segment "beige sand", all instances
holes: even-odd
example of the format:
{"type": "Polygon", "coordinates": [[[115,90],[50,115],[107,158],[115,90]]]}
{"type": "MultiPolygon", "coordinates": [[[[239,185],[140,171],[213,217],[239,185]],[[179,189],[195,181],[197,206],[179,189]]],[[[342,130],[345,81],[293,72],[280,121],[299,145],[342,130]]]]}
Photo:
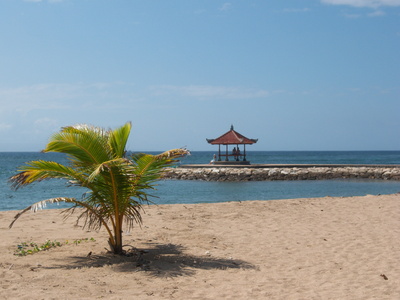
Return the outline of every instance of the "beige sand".
{"type": "Polygon", "coordinates": [[[131,257],[119,257],[106,253],[107,237],[104,231],[88,232],[74,226],[75,217],[64,222],[56,209],[25,214],[9,231],[8,226],[15,212],[0,212],[0,299],[9,299],[229,299],[400,299],[400,195],[398,195],[267,201],[255,201],[213,204],[185,205],[167,205],[147,207],[143,227],[125,234],[125,242],[145,252],[131,257]],[[19,243],[31,241],[43,244],[47,239],[63,242],[70,240],[67,245],[23,257],[12,255],[19,243]],[[74,245],[71,241],[92,237],[96,240],[74,245]]]}

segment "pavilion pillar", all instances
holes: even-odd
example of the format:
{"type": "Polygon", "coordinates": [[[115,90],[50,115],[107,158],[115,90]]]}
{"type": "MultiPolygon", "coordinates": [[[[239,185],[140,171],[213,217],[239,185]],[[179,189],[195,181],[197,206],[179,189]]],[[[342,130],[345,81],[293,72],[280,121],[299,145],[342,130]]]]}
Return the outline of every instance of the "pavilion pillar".
{"type": "Polygon", "coordinates": [[[219,143],[218,147],[219,145],[218,157],[218,161],[221,161],[221,151],[220,146],[221,146],[219,143]]]}
{"type": "Polygon", "coordinates": [[[246,161],[246,144],[244,144],[244,156],[243,161],[246,161]]]}
{"type": "Polygon", "coordinates": [[[226,157],[225,161],[229,161],[228,156],[228,146],[226,143],[226,157]]]}

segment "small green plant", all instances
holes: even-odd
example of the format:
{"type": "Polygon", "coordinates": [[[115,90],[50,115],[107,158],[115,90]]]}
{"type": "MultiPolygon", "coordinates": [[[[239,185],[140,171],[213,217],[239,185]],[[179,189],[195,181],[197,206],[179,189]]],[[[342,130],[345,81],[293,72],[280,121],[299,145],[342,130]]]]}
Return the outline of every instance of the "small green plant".
{"type": "MultiPolygon", "coordinates": [[[[78,239],[71,242],[72,243],[76,245],[80,244],[82,242],[94,241],[96,240],[92,237],[93,238],[88,239],[90,238],[78,239]]],[[[68,241],[67,239],[65,243],[66,245],[70,243],[69,239],[68,241]]]]}
{"type": "MultiPolygon", "coordinates": [[[[60,247],[63,245],[61,242],[47,240],[46,242],[40,245],[36,243],[32,242],[23,242],[18,245],[17,244],[17,248],[14,252],[14,255],[19,256],[24,256],[51,249],[51,248],[60,247]]],[[[87,238],[74,240],[73,242],[76,246],[82,242],[94,241],[96,240],[92,237],[91,239],[87,238]]],[[[64,244],[65,245],[69,244],[69,243],[68,239],[64,244]]]]}
{"type": "Polygon", "coordinates": [[[24,242],[22,243],[17,246],[17,250],[13,253],[18,256],[24,256],[29,254],[33,254],[42,251],[48,250],[48,249],[61,246],[61,242],[47,240],[46,242],[40,245],[37,245],[39,244],[32,242],[28,242],[30,243],[24,242]]]}

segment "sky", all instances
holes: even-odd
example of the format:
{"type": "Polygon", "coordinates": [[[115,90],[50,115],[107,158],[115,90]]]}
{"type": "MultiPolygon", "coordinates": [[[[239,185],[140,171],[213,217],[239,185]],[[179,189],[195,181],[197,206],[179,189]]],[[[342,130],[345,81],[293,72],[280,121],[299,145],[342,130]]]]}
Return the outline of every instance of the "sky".
{"type": "Polygon", "coordinates": [[[84,123],[107,128],[116,128],[131,120],[132,130],[127,149],[134,151],[162,151],[186,146],[190,151],[217,150],[216,146],[207,143],[205,138],[216,138],[228,131],[231,127],[248,138],[259,138],[257,143],[247,147],[247,151],[344,150],[400,150],[400,0],[290,0],[278,1],[256,0],[140,0],[0,0],[0,151],[39,151],[44,148],[50,136],[64,126],[84,123]]]}

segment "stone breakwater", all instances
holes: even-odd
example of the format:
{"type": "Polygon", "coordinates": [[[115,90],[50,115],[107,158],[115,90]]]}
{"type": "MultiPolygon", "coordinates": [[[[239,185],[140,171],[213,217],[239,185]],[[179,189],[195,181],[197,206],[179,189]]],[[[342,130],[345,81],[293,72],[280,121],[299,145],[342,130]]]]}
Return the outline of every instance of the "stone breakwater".
{"type": "Polygon", "coordinates": [[[167,168],[164,174],[164,178],[168,179],[187,180],[222,181],[261,181],[284,180],[313,180],[336,179],[370,179],[393,180],[400,180],[400,167],[347,167],[305,167],[300,168],[296,167],[258,168],[236,168],[232,167],[228,168],[219,167],[191,168],[167,168]]]}

